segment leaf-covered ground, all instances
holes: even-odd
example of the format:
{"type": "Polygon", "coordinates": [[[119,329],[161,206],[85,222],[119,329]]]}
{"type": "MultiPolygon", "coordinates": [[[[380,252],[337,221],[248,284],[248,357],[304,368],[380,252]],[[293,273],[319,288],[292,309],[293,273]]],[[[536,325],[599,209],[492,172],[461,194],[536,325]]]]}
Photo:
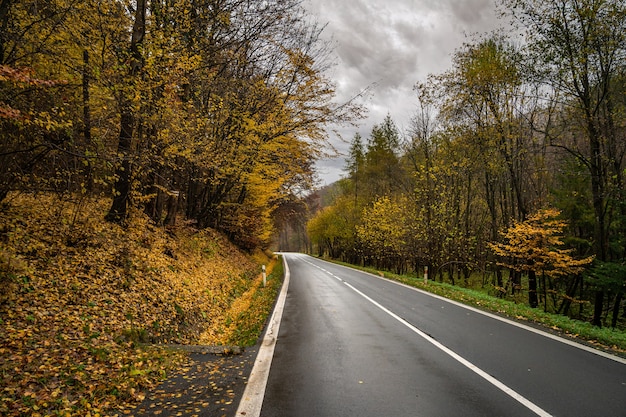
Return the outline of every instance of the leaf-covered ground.
{"type": "Polygon", "coordinates": [[[140,213],[134,213],[126,228],[102,221],[108,202],[69,201],[46,195],[29,196],[12,196],[0,210],[0,416],[72,415],[97,416],[131,413],[169,371],[186,360],[182,353],[158,347],[158,344],[234,344],[242,339],[241,328],[234,321],[248,311],[259,287],[258,264],[235,248],[222,236],[210,230],[199,231],[183,226],[167,230],[153,225],[140,213]]]}
{"type": "Polygon", "coordinates": [[[131,411],[134,417],[164,416],[203,417],[219,417],[234,416],[239,403],[238,399],[242,396],[257,353],[257,347],[247,349],[240,355],[228,355],[220,356],[198,353],[190,354],[188,361],[156,389],[146,393],[146,397],[144,401],[131,411]]]}

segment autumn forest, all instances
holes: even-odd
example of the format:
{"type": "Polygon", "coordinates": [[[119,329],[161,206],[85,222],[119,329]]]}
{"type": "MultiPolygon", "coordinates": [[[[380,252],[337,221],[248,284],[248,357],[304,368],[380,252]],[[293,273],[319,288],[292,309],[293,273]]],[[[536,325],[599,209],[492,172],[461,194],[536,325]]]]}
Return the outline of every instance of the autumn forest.
{"type": "Polygon", "coordinates": [[[589,321],[598,326],[624,327],[626,279],[626,191],[625,187],[626,117],[626,7],[622,1],[555,1],[507,0],[500,2],[505,17],[513,22],[517,36],[499,32],[477,36],[454,53],[452,68],[414,86],[419,108],[406,135],[397,129],[391,115],[374,127],[368,139],[355,134],[345,166],[346,178],[326,193],[325,202],[306,227],[315,252],[345,261],[403,273],[408,271],[421,276],[426,266],[431,278],[456,285],[485,288],[494,296],[524,302],[533,307],[589,321]]]}
{"type": "Polygon", "coordinates": [[[295,1],[256,2],[252,1],[80,1],[6,1],[2,1],[0,50],[3,141],[1,155],[0,201],[11,191],[50,191],[59,194],[108,194],[114,199],[105,217],[112,222],[125,222],[129,205],[140,206],[158,224],[172,223],[177,212],[201,227],[217,228],[245,249],[265,245],[270,241],[272,209],[312,185],[312,162],[325,151],[324,124],[348,122],[360,110],[349,103],[339,106],[332,104],[333,86],[323,73],[330,63],[328,45],[319,39],[321,30],[295,1]]]}
{"type": "Polygon", "coordinates": [[[254,344],[265,313],[251,310],[252,303],[271,308],[274,294],[260,287],[258,258],[266,249],[296,250],[379,270],[422,277],[427,267],[430,280],[483,290],[492,296],[618,331],[626,329],[626,5],[620,0],[497,0],[504,21],[513,23],[512,30],[475,35],[455,52],[450,69],[415,83],[414,94],[418,108],[407,131],[399,131],[391,114],[374,127],[368,137],[351,136],[343,179],[318,191],[314,163],[334,153],[330,130],[350,131],[366,112],[359,99],[369,87],[338,104],[330,71],[334,63],[333,46],[322,34],[325,27],[308,14],[299,0],[0,0],[0,379],[3,385],[0,413],[8,415],[102,415],[143,401],[143,391],[160,381],[178,356],[139,347],[157,343],[254,344]],[[255,322],[253,331],[238,325],[255,322]]]}
{"type": "Polygon", "coordinates": [[[325,125],[339,126],[357,120],[362,110],[352,102],[334,104],[334,83],[324,74],[332,63],[330,45],[319,37],[322,29],[303,9],[299,0],[93,0],[0,0],[0,392],[0,415],[100,415],[122,413],[125,404],[136,405],[178,359],[172,352],[138,347],[145,344],[193,344],[234,345],[254,344],[280,281],[270,279],[267,288],[259,289],[260,262],[270,264],[261,251],[272,243],[277,209],[297,200],[314,185],[313,163],[328,150],[325,125]]]}

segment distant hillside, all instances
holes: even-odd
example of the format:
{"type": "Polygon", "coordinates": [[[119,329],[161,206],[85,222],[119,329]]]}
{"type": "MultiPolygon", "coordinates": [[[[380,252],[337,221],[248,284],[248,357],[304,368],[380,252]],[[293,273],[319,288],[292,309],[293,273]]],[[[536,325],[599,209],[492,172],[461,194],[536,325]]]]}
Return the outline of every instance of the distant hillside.
{"type": "Polygon", "coordinates": [[[133,213],[126,229],[102,219],[109,201],[62,201],[53,196],[10,196],[0,210],[0,378],[1,384],[0,415],[98,415],[112,406],[142,400],[142,390],[155,385],[180,358],[180,354],[152,347],[151,343],[214,344],[239,344],[237,324],[232,319],[250,306],[245,303],[259,287],[260,263],[268,260],[259,255],[254,258],[241,252],[220,234],[208,229],[201,231],[185,226],[164,229],[154,226],[142,213],[133,213]]]}
{"type": "Polygon", "coordinates": [[[326,185],[315,191],[316,198],[319,206],[318,209],[320,209],[332,205],[336,199],[342,192],[342,181],[338,181],[331,184],[326,185]]]}

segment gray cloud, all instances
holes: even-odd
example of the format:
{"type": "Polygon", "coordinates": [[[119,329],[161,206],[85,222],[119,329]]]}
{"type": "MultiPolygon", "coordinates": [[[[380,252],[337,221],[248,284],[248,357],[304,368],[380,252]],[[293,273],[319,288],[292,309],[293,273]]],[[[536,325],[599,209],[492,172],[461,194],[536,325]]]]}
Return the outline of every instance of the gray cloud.
{"type": "MultiPolygon", "coordinates": [[[[337,86],[337,102],[345,101],[369,86],[373,86],[371,98],[366,104],[370,111],[358,131],[364,138],[368,137],[374,124],[380,123],[389,113],[401,129],[406,129],[417,104],[412,89],[416,82],[425,80],[428,74],[442,72],[450,68],[452,54],[471,34],[489,32],[498,26],[495,10],[495,0],[306,0],[305,7],[323,23],[329,23],[324,34],[335,41],[337,64],[332,74],[337,86]]],[[[338,179],[342,174],[344,156],[335,159],[321,161],[318,165],[323,183],[329,183],[338,179]]],[[[347,144],[331,138],[336,148],[344,153],[348,148],[347,144]]],[[[341,132],[344,139],[350,140],[357,131],[353,129],[346,129],[341,132]]]]}
{"type": "Polygon", "coordinates": [[[485,20],[489,20],[493,15],[494,5],[492,0],[475,0],[473,1],[465,1],[451,2],[450,6],[456,18],[461,22],[469,26],[475,26],[485,20]]]}

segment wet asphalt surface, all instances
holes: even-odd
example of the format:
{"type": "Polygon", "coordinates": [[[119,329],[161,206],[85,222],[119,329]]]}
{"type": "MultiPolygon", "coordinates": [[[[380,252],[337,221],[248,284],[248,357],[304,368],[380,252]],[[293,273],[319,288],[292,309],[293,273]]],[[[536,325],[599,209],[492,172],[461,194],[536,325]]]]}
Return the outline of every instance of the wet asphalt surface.
{"type": "Polygon", "coordinates": [[[570,344],[507,320],[367,274],[298,254],[285,254],[290,272],[289,288],[262,406],[261,417],[321,417],[354,416],[364,417],[517,416],[626,416],[626,362],[614,360],[583,349],[577,344],[570,344]]]}
{"type": "Polygon", "coordinates": [[[190,353],[186,364],[174,374],[165,381],[155,390],[148,393],[145,399],[131,415],[141,417],[153,416],[218,417],[230,417],[235,415],[258,351],[258,346],[244,349],[243,354],[234,354],[222,355],[206,353],[190,353]]]}

